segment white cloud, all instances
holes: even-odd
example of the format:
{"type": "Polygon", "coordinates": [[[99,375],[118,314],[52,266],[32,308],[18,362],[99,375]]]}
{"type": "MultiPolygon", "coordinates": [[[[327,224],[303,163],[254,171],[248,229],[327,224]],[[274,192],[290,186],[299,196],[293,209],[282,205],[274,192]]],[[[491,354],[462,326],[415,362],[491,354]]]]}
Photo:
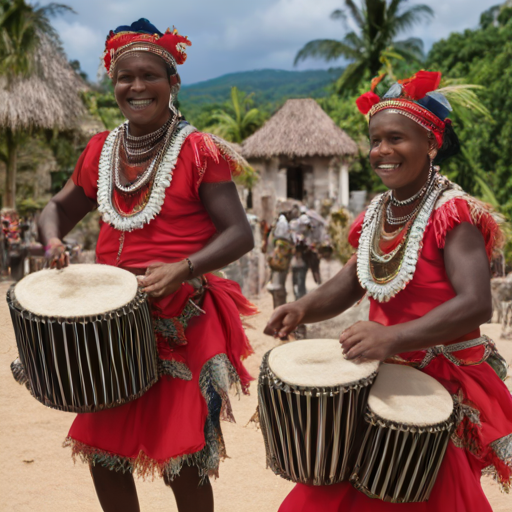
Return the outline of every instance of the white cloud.
{"type": "MultiPolygon", "coordinates": [[[[184,34],[188,35],[193,43],[189,51],[189,59],[181,71],[183,83],[192,83],[235,71],[268,68],[292,69],[294,57],[299,49],[308,41],[319,38],[330,38],[341,39],[346,31],[341,21],[332,21],[329,16],[334,9],[343,7],[344,0],[260,0],[252,2],[245,0],[193,0],[181,1],[159,0],[65,0],[79,13],[55,20],[54,24],[61,36],[69,58],[80,60],[82,67],[91,77],[95,77],[108,31],[122,24],[128,24],[142,17],[149,18],[161,31],[174,24],[184,34]]],[[[423,24],[400,36],[404,38],[414,35],[423,39],[427,50],[436,40],[447,37],[451,32],[476,27],[482,12],[501,0],[413,0],[408,4],[427,3],[437,14],[430,24],[423,24]]],[[[300,64],[299,69],[328,67],[336,64],[312,60],[300,64]]],[[[51,0],[43,0],[44,5],[51,0]]]]}

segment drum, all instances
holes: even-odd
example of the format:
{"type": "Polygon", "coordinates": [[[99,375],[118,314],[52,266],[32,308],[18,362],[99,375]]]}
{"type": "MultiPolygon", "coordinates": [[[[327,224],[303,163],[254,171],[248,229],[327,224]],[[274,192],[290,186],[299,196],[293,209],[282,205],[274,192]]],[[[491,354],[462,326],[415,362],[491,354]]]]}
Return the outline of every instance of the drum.
{"type": "Polygon", "coordinates": [[[354,449],[357,431],[364,413],[370,386],[375,378],[379,363],[375,361],[369,361],[358,364],[344,359],[339,341],[332,339],[318,339],[292,342],[273,349],[264,356],[261,367],[258,389],[260,423],[266,448],[267,465],[277,474],[291,481],[314,485],[329,485],[345,480],[350,476],[357,453],[354,449]]]}
{"type": "Polygon", "coordinates": [[[370,392],[365,419],[364,437],[351,480],[355,487],[371,497],[395,503],[419,502],[428,500],[447,447],[454,424],[453,401],[449,393],[438,381],[418,370],[407,366],[383,364],[370,392]]]}
{"type": "Polygon", "coordinates": [[[43,270],[27,276],[9,289],[7,296],[22,368],[13,368],[18,381],[25,381],[34,397],[46,406],[69,412],[92,412],[120,405],[140,396],[158,380],[157,353],[151,318],[145,294],[138,290],[137,278],[129,272],[112,266],[83,264],[70,266],[60,270],[43,270]]]}

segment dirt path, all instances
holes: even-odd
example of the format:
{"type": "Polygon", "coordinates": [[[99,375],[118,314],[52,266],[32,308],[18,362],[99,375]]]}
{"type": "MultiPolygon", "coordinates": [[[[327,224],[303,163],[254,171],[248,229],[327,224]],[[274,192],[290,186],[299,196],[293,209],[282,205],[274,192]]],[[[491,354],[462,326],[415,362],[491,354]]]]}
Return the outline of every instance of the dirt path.
{"type": "MultiPolygon", "coordinates": [[[[101,510],[97,502],[88,468],[80,463],[73,465],[69,456],[69,450],[60,447],[74,415],[48,409],[32,398],[27,391],[13,380],[9,366],[17,354],[13,331],[6,303],[2,298],[0,302],[0,434],[2,438],[0,445],[0,510],[7,512],[97,512],[101,510]]],[[[255,411],[257,398],[253,383],[251,396],[232,400],[237,424],[223,424],[229,458],[221,465],[220,478],[213,483],[217,512],[275,512],[294,484],[277,477],[265,467],[265,456],[261,433],[252,426],[245,426],[255,411]]],[[[276,343],[262,334],[263,327],[271,312],[270,296],[263,294],[261,300],[256,301],[262,313],[250,321],[254,327],[248,334],[256,353],[248,359],[247,365],[252,374],[256,377],[262,355],[276,343]]],[[[138,483],[138,487],[142,511],[163,512],[176,511],[172,492],[160,481],[138,483]]],[[[495,512],[509,512],[512,507],[512,496],[502,495],[492,481],[484,479],[484,487],[495,512]]],[[[500,351],[512,362],[512,342],[500,340],[500,351]]],[[[499,325],[487,324],[483,331],[495,339],[499,338],[499,325]]],[[[8,287],[7,283],[0,283],[0,297],[4,297],[8,287]]]]}

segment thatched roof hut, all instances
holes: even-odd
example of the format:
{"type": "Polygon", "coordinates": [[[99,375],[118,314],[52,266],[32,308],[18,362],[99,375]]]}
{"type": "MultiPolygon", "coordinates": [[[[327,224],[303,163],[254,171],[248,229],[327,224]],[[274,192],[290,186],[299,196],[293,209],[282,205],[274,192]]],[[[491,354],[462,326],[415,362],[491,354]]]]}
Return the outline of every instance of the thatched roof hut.
{"type": "Polygon", "coordinates": [[[70,66],[61,50],[54,45],[47,37],[41,34],[38,46],[33,57],[34,70],[28,77],[20,76],[12,77],[0,76],[0,129],[5,137],[7,149],[6,176],[3,198],[3,207],[9,209],[15,208],[17,156],[20,133],[36,129],[47,129],[70,130],[79,128],[80,122],[86,117],[87,113],[79,93],[87,87],[83,81],[70,66]]]}
{"type": "Polygon", "coordinates": [[[86,85],[68,63],[64,55],[45,37],[41,37],[41,41],[35,56],[35,72],[28,77],[14,77],[9,84],[5,76],[0,77],[0,129],[8,129],[12,131],[27,130],[34,128],[53,129],[71,129],[75,127],[78,121],[86,112],[82,101],[78,92],[86,89],[86,85]]]}
{"type": "Polygon", "coordinates": [[[264,126],[244,141],[242,154],[245,158],[254,159],[269,159],[277,156],[296,157],[300,158],[309,157],[329,157],[355,155],[358,149],[356,143],[341,129],[334,122],[323,110],[315,100],[309,99],[289,99],[275,115],[266,122],[264,126]]]}
{"type": "Polygon", "coordinates": [[[321,202],[326,200],[335,205],[347,206],[349,198],[348,168],[350,160],[358,153],[358,146],[322,109],[314,99],[291,99],[286,102],[283,107],[256,132],[242,143],[242,154],[259,173],[260,179],[252,192],[252,203],[255,214],[270,223],[277,213],[276,208],[278,200],[291,199],[300,201],[310,208],[319,208],[321,202]]]}

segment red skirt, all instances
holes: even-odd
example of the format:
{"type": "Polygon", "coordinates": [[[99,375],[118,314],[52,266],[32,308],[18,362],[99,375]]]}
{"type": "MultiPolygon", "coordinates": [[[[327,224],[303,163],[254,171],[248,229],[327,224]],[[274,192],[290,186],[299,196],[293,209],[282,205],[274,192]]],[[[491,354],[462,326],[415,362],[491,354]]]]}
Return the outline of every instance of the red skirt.
{"type": "Polygon", "coordinates": [[[191,305],[189,300],[197,292],[187,283],[175,294],[155,302],[152,306],[162,375],[158,382],[139,398],[121,406],[97,412],[78,414],[63,445],[72,447],[72,455],[88,463],[99,464],[112,469],[132,472],[139,476],[176,476],[184,463],[198,466],[201,476],[217,473],[219,462],[225,454],[219,419],[233,420],[228,395],[229,387],[237,385],[246,392],[251,378],[241,361],[252,353],[239,316],[256,313],[255,307],[245,299],[236,283],[208,274],[203,301],[199,309],[191,305]]]}
{"type": "MultiPolygon", "coordinates": [[[[458,401],[460,413],[455,431],[450,442],[428,502],[396,504],[370,498],[358,491],[348,482],[327,486],[311,486],[297,484],[280,507],[279,512],[389,512],[393,511],[422,512],[493,512],[480,484],[482,470],[491,473],[506,491],[512,483],[512,398],[510,392],[491,367],[486,362],[473,366],[457,366],[441,355],[431,361],[422,371],[438,380],[458,401]]],[[[479,360],[482,355],[482,347],[476,347],[453,353],[468,363],[479,360]]],[[[405,360],[413,365],[423,359],[425,351],[402,354],[405,360]]]]}

